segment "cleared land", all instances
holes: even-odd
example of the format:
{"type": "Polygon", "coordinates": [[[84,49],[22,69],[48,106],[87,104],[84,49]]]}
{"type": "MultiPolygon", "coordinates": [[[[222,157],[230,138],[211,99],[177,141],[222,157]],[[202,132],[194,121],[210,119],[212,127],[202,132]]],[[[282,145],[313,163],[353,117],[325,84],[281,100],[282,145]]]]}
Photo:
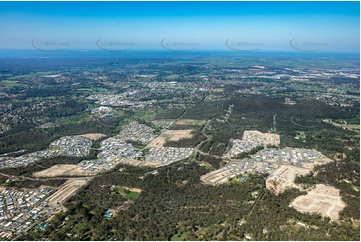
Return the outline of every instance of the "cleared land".
{"type": "Polygon", "coordinates": [[[201,125],[206,121],[202,120],[188,119],[180,119],[176,121],[175,124],[176,125],[201,125]]]}
{"type": "Polygon", "coordinates": [[[299,188],[297,187],[299,186],[294,183],[295,178],[300,175],[305,175],[309,173],[311,171],[308,169],[289,165],[282,165],[281,167],[277,169],[274,173],[269,176],[266,181],[266,185],[267,189],[268,189],[276,195],[278,195],[283,192],[287,189],[292,188],[299,188]]]}
{"type": "Polygon", "coordinates": [[[99,170],[85,170],[80,167],[77,166],[75,169],[72,169],[68,171],[64,172],[63,176],[93,176],[99,173],[101,171],[99,170]]]}
{"type": "Polygon", "coordinates": [[[81,136],[85,138],[87,138],[93,140],[97,140],[101,138],[106,136],[106,135],[99,133],[90,133],[88,134],[78,135],[81,136]]]}
{"type": "Polygon", "coordinates": [[[76,191],[86,184],[88,180],[86,179],[69,179],[54,193],[46,199],[49,204],[53,206],[57,206],[64,203],[67,199],[76,193],[76,191]]]}
{"type": "Polygon", "coordinates": [[[135,188],[123,187],[126,189],[132,192],[141,193],[143,190],[139,188],[135,188]]]}
{"type": "Polygon", "coordinates": [[[231,178],[236,177],[237,174],[228,169],[222,168],[215,171],[213,171],[202,176],[201,176],[200,180],[204,183],[206,184],[215,185],[222,184],[230,180],[231,178]]]}
{"type": "Polygon", "coordinates": [[[333,187],[322,184],[317,184],[315,187],[308,191],[307,195],[303,195],[296,198],[291,202],[290,206],[301,212],[306,213],[319,213],[323,216],[330,217],[332,221],[337,221],[339,217],[339,214],[343,209],[346,206],[344,202],[342,201],[339,190],[333,187]]]}
{"type": "Polygon", "coordinates": [[[97,170],[85,170],[80,167],[76,165],[66,164],[58,164],[60,165],[55,165],[47,169],[34,173],[33,172],[33,176],[38,177],[48,177],[67,176],[91,176],[95,175],[100,172],[97,170]]]}
{"type": "Polygon", "coordinates": [[[77,166],[76,165],[66,164],[58,164],[60,165],[55,165],[47,169],[37,172],[33,173],[33,176],[38,177],[50,177],[61,176],[65,173],[77,168],[77,166]]]}
{"type": "Polygon", "coordinates": [[[269,176],[266,181],[266,187],[272,192],[276,195],[278,195],[283,192],[287,189],[292,188],[303,189],[300,185],[294,183],[295,177],[305,175],[312,171],[315,166],[325,164],[333,161],[327,157],[323,155],[313,160],[310,162],[303,162],[302,167],[291,165],[282,165],[269,176]]]}
{"type": "Polygon", "coordinates": [[[133,166],[148,167],[159,167],[168,165],[167,163],[155,162],[148,162],[134,159],[130,158],[126,158],[128,159],[121,159],[119,162],[119,163],[133,166]]]}
{"type": "Polygon", "coordinates": [[[311,188],[306,189],[299,184],[294,183],[296,176],[308,174],[312,169],[303,168],[294,166],[284,165],[278,169],[271,175],[270,175],[266,181],[266,186],[270,191],[276,195],[278,195],[283,192],[287,189],[292,188],[296,188],[302,191],[306,191],[308,193],[305,195],[299,196],[292,201],[289,206],[292,207],[301,212],[314,213],[318,213],[325,217],[330,217],[332,221],[337,221],[340,213],[346,205],[342,200],[340,195],[340,191],[334,187],[322,184],[318,184],[311,188]]]}
{"type": "Polygon", "coordinates": [[[192,131],[194,131],[192,129],[189,129],[185,130],[166,130],[159,136],[151,141],[149,145],[146,147],[153,148],[159,148],[164,147],[164,144],[168,141],[178,141],[182,139],[188,139],[193,137],[192,131]]]}

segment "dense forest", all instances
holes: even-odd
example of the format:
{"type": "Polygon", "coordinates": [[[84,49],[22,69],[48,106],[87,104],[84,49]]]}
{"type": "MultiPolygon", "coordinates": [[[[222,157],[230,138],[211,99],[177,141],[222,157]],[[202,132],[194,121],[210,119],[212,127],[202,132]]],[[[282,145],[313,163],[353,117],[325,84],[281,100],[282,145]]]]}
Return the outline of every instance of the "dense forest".
{"type": "MultiPolygon", "coordinates": [[[[32,232],[23,239],[37,240],[46,238],[53,240],[172,240],[180,239],[195,240],[241,240],[250,234],[253,240],[357,240],[360,235],[355,230],[353,221],[358,218],[358,208],[348,203],[348,208],[343,214],[342,224],[332,222],[327,218],[322,218],[318,215],[301,214],[292,208],[288,207],[289,202],[301,193],[297,190],[289,190],[278,197],[271,194],[265,187],[263,176],[251,175],[243,182],[238,181],[218,186],[201,185],[198,177],[208,171],[196,162],[180,162],[175,165],[158,169],[158,175],[149,174],[150,169],[125,166],[123,171],[112,171],[91,181],[89,185],[70,200],[67,205],[68,211],[60,214],[50,222],[49,227],[44,232],[32,232]],[[110,187],[119,185],[139,188],[143,190],[138,198],[126,209],[120,209],[118,214],[114,217],[109,219],[103,216],[104,212],[111,208],[117,208],[125,202],[115,196],[110,187]],[[297,222],[307,225],[305,227],[298,225],[297,222]]],[[[319,179],[326,175],[331,181],[332,175],[326,172],[320,175],[319,179]]]]}

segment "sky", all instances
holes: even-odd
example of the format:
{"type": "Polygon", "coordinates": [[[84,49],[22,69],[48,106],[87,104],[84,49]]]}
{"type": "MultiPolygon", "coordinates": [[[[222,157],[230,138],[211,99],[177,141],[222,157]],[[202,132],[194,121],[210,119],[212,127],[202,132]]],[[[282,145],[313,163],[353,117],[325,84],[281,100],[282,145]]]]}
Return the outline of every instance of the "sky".
{"type": "Polygon", "coordinates": [[[33,49],[47,51],[54,51],[68,49],[97,49],[102,51],[149,50],[165,49],[175,51],[204,50],[222,50],[246,52],[258,51],[349,52],[359,53],[360,41],[360,10],[359,2],[0,2],[0,49],[33,49]]]}

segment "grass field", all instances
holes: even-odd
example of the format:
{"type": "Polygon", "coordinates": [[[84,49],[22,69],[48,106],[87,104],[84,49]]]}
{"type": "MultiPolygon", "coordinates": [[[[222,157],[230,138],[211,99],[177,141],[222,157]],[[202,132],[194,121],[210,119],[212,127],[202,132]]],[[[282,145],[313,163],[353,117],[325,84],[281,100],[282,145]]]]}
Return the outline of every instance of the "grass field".
{"type": "Polygon", "coordinates": [[[74,124],[78,123],[82,121],[84,121],[89,118],[89,115],[85,113],[80,114],[76,115],[60,120],[61,125],[62,124],[74,124]]]}
{"type": "Polygon", "coordinates": [[[140,194],[140,193],[135,192],[131,191],[126,194],[126,198],[128,198],[132,200],[134,200],[138,198],[140,194]]]}
{"type": "Polygon", "coordinates": [[[142,110],[140,111],[136,113],[135,112],[134,118],[137,118],[142,120],[151,121],[155,119],[155,115],[156,115],[155,111],[151,110],[146,110],[148,111],[142,110]]]}
{"type": "Polygon", "coordinates": [[[14,80],[2,80],[0,83],[1,86],[10,87],[21,86],[21,85],[18,81],[14,80]]]}
{"type": "Polygon", "coordinates": [[[137,199],[140,195],[141,190],[136,188],[129,188],[121,186],[116,186],[115,190],[117,194],[118,194],[122,197],[128,199],[133,200],[137,199]]]}
{"type": "Polygon", "coordinates": [[[179,75],[177,74],[171,74],[173,75],[169,75],[165,77],[165,79],[170,80],[179,78],[179,75]]]}

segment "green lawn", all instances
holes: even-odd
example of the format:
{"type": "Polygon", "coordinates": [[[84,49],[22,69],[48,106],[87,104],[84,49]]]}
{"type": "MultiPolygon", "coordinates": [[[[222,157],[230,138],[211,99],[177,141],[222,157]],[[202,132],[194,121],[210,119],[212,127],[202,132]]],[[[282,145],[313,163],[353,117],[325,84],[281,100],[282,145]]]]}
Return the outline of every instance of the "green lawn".
{"type": "Polygon", "coordinates": [[[122,197],[124,197],[124,198],[133,200],[137,199],[140,195],[140,193],[132,191],[130,191],[127,189],[121,186],[117,186],[116,188],[116,192],[122,197]]]}
{"type": "Polygon", "coordinates": [[[126,198],[133,200],[137,199],[139,197],[140,193],[135,192],[131,191],[126,194],[126,198]]]}

